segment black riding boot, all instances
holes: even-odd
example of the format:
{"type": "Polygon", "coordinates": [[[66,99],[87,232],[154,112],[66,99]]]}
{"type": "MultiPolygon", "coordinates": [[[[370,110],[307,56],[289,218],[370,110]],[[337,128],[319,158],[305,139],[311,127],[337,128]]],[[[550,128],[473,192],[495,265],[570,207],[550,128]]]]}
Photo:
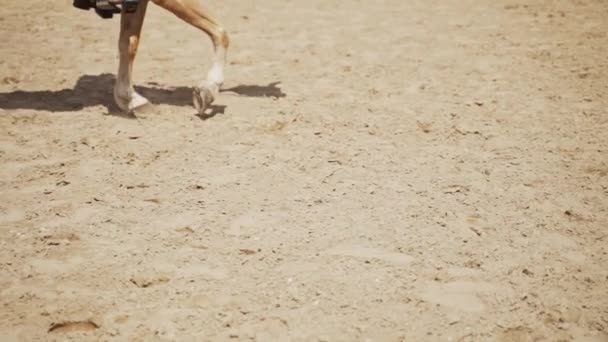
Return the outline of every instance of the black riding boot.
{"type": "Polygon", "coordinates": [[[94,3],[92,1],[88,0],[74,0],[73,2],[73,6],[80,9],[87,10],[94,7],[94,3]]]}

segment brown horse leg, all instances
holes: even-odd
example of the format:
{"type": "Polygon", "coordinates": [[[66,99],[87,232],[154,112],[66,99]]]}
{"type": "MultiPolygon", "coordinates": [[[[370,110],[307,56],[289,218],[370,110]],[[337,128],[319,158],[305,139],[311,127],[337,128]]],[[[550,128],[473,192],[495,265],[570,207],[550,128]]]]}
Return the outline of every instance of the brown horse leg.
{"type": "Polygon", "coordinates": [[[120,58],[117,78],[114,90],[114,97],[117,104],[121,109],[129,112],[148,103],[147,99],[140,95],[133,89],[132,76],[133,66],[140,40],[141,32],[148,3],[148,0],[141,0],[138,9],[135,13],[121,13],[121,23],[119,43],[119,52],[120,58]]]}
{"type": "Polygon", "coordinates": [[[193,96],[194,104],[200,114],[204,114],[205,109],[210,105],[218,94],[221,86],[224,81],[224,68],[229,41],[227,34],[217,20],[200,4],[198,0],[151,0],[156,4],[172,13],[186,22],[203,31],[211,38],[214,46],[214,51],[213,64],[207,75],[207,79],[202,81],[197,88],[195,88],[193,96]]]}

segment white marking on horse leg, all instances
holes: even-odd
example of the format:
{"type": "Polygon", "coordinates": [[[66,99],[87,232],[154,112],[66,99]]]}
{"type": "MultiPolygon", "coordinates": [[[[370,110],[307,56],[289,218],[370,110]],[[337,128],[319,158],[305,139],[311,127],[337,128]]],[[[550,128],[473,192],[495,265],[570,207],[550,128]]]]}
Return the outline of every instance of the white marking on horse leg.
{"type": "Polygon", "coordinates": [[[204,114],[204,112],[211,104],[219,94],[222,85],[224,81],[224,68],[226,60],[227,50],[227,36],[225,36],[225,43],[218,43],[214,38],[214,44],[215,52],[212,66],[208,72],[207,77],[195,90],[193,94],[193,103],[199,114],[204,114]]]}
{"type": "Polygon", "coordinates": [[[213,92],[214,98],[218,94],[220,89],[223,84],[224,80],[224,69],[226,58],[226,53],[227,49],[220,45],[215,48],[215,53],[212,66],[208,72],[207,78],[201,85],[209,88],[213,92]]]}
{"type": "Polygon", "coordinates": [[[132,76],[133,66],[139,44],[141,31],[147,6],[148,0],[143,0],[140,4],[137,12],[132,14],[121,13],[121,26],[119,42],[119,53],[120,57],[119,66],[116,82],[114,89],[114,97],[117,105],[124,111],[131,111],[148,103],[148,100],[139,94],[133,89],[132,80],[132,76]]]}

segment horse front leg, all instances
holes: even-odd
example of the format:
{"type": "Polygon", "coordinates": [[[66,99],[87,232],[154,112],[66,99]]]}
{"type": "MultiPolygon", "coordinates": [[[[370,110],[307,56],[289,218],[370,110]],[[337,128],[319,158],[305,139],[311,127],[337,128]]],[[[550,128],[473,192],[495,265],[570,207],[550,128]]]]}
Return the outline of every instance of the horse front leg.
{"type": "Polygon", "coordinates": [[[127,13],[123,10],[121,17],[120,35],[118,44],[119,50],[119,65],[116,83],[114,89],[114,96],[117,106],[125,111],[131,112],[137,108],[147,104],[148,100],[136,92],[133,87],[132,78],[133,66],[140,40],[141,32],[148,3],[148,0],[141,0],[136,12],[132,13],[127,13]]]}
{"type": "Polygon", "coordinates": [[[228,35],[219,23],[199,2],[199,0],[152,0],[154,3],[167,10],[191,25],[205,32],[211,38],[214,48],[213,64],[206,77],[193,91],[193,102],[199,114],[203,115],[205,111],[217,96],[224,81],[224,69],[229,41],[228,35]]]}

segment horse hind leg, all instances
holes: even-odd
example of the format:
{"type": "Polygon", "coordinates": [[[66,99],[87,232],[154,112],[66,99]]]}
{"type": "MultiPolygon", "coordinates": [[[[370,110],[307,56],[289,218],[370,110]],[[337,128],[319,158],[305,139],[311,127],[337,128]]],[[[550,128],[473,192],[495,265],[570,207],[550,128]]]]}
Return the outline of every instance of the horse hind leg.
{"type": "Polygon", "coordinates": [[[141,32],[147,7],[148,0],[142,0],[139,7],[135,13],[125,13],[123,9],[121,16],[121,22],[119,42],[119,65],[116,83],[114,89],[114,96],[116,104],[123,110],[130,112],[149,103],[147,99],[136,92],[133,87],[132,80],[133,67],[140,41],[141,32]]]}
{"type": "Polygon", "coordinates": [[[219,23],[206,9],[202,7],[198,0],[152,0],[154,3],[167,10],[191,25],[205,32],[211,38],[214,48],[213,64],[206,77],[194,90],[193,95],[193,102],[199,114],[203,115],[205,111],[218,95],[221,87],[224,81],[224,69],[229,41],[228,35],[219,23]]]}

